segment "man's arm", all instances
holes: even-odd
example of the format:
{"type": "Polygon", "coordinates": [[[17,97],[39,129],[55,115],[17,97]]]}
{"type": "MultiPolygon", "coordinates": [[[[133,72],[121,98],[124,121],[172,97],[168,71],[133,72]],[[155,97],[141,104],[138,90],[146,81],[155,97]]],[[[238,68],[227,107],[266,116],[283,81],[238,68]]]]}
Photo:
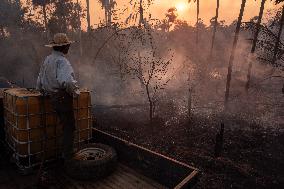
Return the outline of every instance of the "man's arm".
{"type": "Polygon", "coordinates": [[[42,91],[41,75],[42,67],[42,66],[41,66],[39,74],[37,80],[36,86],[36,90],[42,91]]]}
{"type": "Polygon", "coordinates": [[[70,63],[66,60],[59,60],[58,62],[57,79],[61,87],[66,90],[69,94],[75,97],[77,97],[80,93],[78,83],[75,78],[73,69],[70,63]]]}

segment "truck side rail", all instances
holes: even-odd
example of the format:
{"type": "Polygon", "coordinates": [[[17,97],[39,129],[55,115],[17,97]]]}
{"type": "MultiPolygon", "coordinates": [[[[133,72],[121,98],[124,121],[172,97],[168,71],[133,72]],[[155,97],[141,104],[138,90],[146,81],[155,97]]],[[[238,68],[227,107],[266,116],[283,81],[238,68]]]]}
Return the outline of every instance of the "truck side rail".
{"type": "Polygon", "coordinates": [[[118,154],[119,162],[120,162],[136,170],[147,177],[152,179],[169,188],[181,189],[186,188],[191,188],[197,183],[199,176],[199,170],[193,167],[186,164],[152,151],[140,146],[95,128],[93,128],[93,141],[107,144],[113,146],[116,150],[118,154]]]}

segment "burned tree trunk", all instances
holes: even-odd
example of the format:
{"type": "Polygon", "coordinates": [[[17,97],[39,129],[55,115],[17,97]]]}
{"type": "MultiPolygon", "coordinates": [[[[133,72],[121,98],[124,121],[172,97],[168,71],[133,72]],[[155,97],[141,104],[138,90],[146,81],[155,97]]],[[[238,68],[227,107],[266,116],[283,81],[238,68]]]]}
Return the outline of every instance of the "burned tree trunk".
{"type": "Polygon", "coordinates": [[[99,0],[100,4],[101,2],[102,7],[105,11],[105,25],[108,26],[109,15],[108,17],[109,13],[110,0],[99,0]]]}
{"type": "Polygon", "coordinates": [[[279,50],[279,46],[281,38],[283,28],[284,20],[284,7],[283,5],[282,12],[280,23],[279,26],[280,24],[279,28],[280,26],[276,41],[274,48],[274,53],[272,61],[272,64],[275,64],[277,60],[277,55],[279,50]]]}
{"type": "Polygon", "coordinates": [[[193,113],[191,112],[192,106],[192,89],[193,88],[189,87],[188,94],[188,119],[190,120],[192,116],[191,114],[193,113]]]}
{"type": "Polygon", "coordinates": [[[190,71],[189,69],[188,76],[188,108],[187,106],[188,110],[188,118],[190,122],[192,116],[192,114],[191,116],[192,112],[192,96],[193,88],[191,84],[191,78],[190,71]]]}
{"type": "Polygon", "coordinates": [[[214,26],[212,39],[211,43],[210,54],[209,59],[211,59],[213,51],[215,40],[217,28],[218,22],[219,12],[220,0],[217,0],[217,3],[216,12],[214,26]]]}
{"type": "Polygon", "coordinates": [[[252,64],[251,56],[255,53],[258,37],[260,31],[262,18],[263,16],[264,9],[266,0],[262,0],[259,14],[257,23],[256,28],[256,30],[254,34],[253,42],[251,52],[249,56],[249,64],[247,76],[247,82],[245,88],[246,92],[248,93],[248,92],[250,85],[251,76],[252,64]]]}
{"type": "Polygon", "coordinates": [[[112,21],[112,15],[111,10],[112,12],[111,8],[109,8],[108,13],[108,26],[110,26],[112,21]]]}
{"type": "Polygon", "coordinates": [[[138,74],[137,72],[140,83],[142,89],[143,88],[145,84],[143,80],[143,74],[142,63],[142,59],[140,49],[138,52],[138,74]]]}
{"type": "MultiPolygon", "coordinates": [[[[81,64],[81,60],[83,55],[82,38],[82,34],[81,23],[80,14],[80,10],[78,7],[77,11],[77,15],[79,24],[78,32],[79,36],[79,44],[80,50],[79,48],[80,52],[79,50],[80,54],[79,61],[79,65],[81,64]]],[[[77,0],[77,4],[79,5],[79,1],[77,0]]]]}
{"type": "Polygon", "coordinates": [[[199,40],[199,17],[200,10],[200,6],[199,2],[200,4],[199,0],[197,0],[197,14],[196,29],[196,43],[198,46],[199,40]]]}
{"type": "MultiPolygon", "coordinates": [[[[193,0],[194,4],[196,1],[197,5],[195,6],[197,6],[196,21],[196,44],[200,43],[199,42],[199,20],[200,6],[200,1],[198,0],[193,0]]],[[[191,0],[188,1],[189,3],[193,1],[191,0]]]]}
{"type": "Polygon", "coordinates": [[[241,8],[240,11],[236,28],[235,35],[231,52],[231,55],[229,61],[227,77],[226,85],[225,98],[224,107],[225,105],[225,110],[227,109],[228,105],[229,97],[230,93],[230,89],[232,73],[233,64],[235,56],[235,53],[238,41],[239,35],[240,32],[243,15],[246,3],[246,0],[242,0],[241,8]]]}
{"type": "Polygon", "coordinates": [[[221,156],[223,150],[224,138],[224,123],[221,123],[221,127],[219,133],[217,133],[215,141],[215,144],[214,155],[216,158],[221,156]]]}
{"type": "Polygon", "coordinates": [[[139,13],[140,13],[139,26],[141,26],[143,24],[144,20],[144,15],[143,4],[143,0],[140,0],[139,13]]]}
{"type": "Polygon", "coordinates": [[[108,11],[106,6],[105,8],[105,19],[106,27],[108,24],[108,11]]]}
{"type": "Polygon", "coordinates": [[[108,26],[111,26],[112,18],[112,10],[113,0],[110,0],[108,6],[107,10],[108,8],[108,22],[107,20],[108,26]]]}
{"type": "Polygon", "coordinates": [[[48,40],[49,34],[47,20],[46,6],[45,2],[42,7],[43,9],[44,24],[45,29],[46,33],[46,36],[48,40]]]}
{"type": "Polygon", "coordinates": [[[89,32],[91,30],[90,17],[90,4],[89,0],[86,0],[87,8],[87,31],[89,32]]]}
{"type": "Polygon", "coordinates": [[[108,26],[108,22],[109,18],[108,16],[109,10],[109,4],[110,4],[109,0],[100,0],[101,3],[103,8],[104,8],[105,12],[105,25],[108,26]]]}
{"type": "Polygon", "coordinates": [[[153,121],[153,117],[154,111],[153,113],[154,104],[152,99],[150,95],[150,93],[149,84],[146,84],[145,86],[147,94],[147,96],[149,104],[149,118],[151,123],[153,121]]]}

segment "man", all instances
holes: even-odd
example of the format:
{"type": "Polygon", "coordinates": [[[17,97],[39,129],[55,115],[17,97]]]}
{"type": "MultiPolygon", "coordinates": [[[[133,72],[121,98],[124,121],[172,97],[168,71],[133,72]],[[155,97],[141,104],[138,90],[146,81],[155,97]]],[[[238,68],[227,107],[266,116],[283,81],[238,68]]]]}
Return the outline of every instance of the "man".
{"type": "Polygon", "coordinates": [[[76,97],[80,94],[77,82],[74,77],[73,69],[71,65],[65,56],[68,53],[70,45],[74,42],[69,40],[66,34],[62,33],[54,34],[54,40],[48,45],[45,46],[53,48],[51,55],[47,56],[43,64],[40,69],[40,71],[37,82],[37,90],[39,90],[45,95],[50,97],[52,105],[57,113],[61,123],[63,126],[63,159],[71,159],[73,152],[73,146],[75,125],[75,121],[73,111],[73,97],[76,97]]]}

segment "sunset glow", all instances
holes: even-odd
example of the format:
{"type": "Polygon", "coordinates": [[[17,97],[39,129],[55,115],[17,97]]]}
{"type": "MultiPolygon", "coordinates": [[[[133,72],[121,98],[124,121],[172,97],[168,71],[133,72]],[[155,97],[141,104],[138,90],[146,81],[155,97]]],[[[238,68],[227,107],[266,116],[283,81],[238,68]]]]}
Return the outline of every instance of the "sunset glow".
{"type": "Polygon", "coordinates": [[[184,2],[178,2],[175,6],[178,12],[184,12],[187,8],[188,4],[187,4],[184,2]]]}
{"type": "MultiPolygon", "coordinates": [[[[196,21],[196,3],[188,3],[188,0],[154,0],[152,5],[150,6],[149,10],[145,11],[145,17],[148,17],[146,12],[151,12],[152,18],[159,19],[164,19],[166,13],[169,8],[176,7],[178,15],[178,19],[187,21],[190,25],[194,25],[196,21]]],[[[236,1],[228,0],[220,0],[219,19],[221,20],[225,20],[226,24],[229,24],[235,20],[238,16],[240,8],[241,2],[240,0],[236,1]]],[[[90,5],[91,25],[96,28],[99,22],[104,22],[105,14],[104,10],[98,0],[90,0],[90,5]]],[[[210,19],[215,16],[216,1],[206,0],[208,1],[200,1],[200,17],[207,26],[210,22],[210,19]]],[[[245,21],[249,21],[253,17],[258,15],[261,0],[257,0],[255,1],[247,1],[243,19],[245,21]]],[[[132,10],[132,6],[127,1],[123,0],[116,0],[116,8],[118,9],[117,13],[119,16],[119,22],[124,22],[131,13],[129,12],[122,12],[120,11],[128,7],[128,10],[132,10]]],[[[266,1],[264,13],[266,14],[268,10],[276,7],[273,1],[266,1]]],[[[78,0],[82,5],[86,11],[86,0],[78,0]]],[[[82,25],[86,30],[86,19],[82,19],[82,25]]],[[[26,0],[19,0],[25,4],[26,0]]],[[[263,21],[265,22],[266,18],[264,17],[263,21]]],[[[77,0],[72,1],[77,2],[77,0]]]]}

